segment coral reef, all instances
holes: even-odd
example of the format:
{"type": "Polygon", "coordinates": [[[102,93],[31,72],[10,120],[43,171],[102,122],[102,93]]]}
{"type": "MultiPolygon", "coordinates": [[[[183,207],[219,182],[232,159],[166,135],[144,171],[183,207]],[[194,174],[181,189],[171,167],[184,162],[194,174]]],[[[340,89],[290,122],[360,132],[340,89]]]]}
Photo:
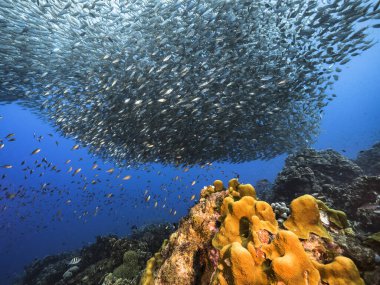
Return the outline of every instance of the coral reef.
{"type": "Polygon", "coordinates": [[[327,284],[365,284],[359,273],[365,273],[367,280],[376,278],[373,273],[376,268],[376,253],[371,249],[364,246],[355,236],[344,213],[330,208],[326,204],[310,195],[303,195],[292,201],[290,205],[291,211],[282,225],[277,222],[275,213],[268,203],[258,200],[254,188],[248,184],[243,185],[234,179],[229,182],[227,191],[216,192],[213,186],[205,187],[202,191],[201,203],[193,207],[188,216],[181,221],[178,231],[172,234],[167,244],[164,244],[156,255],[161,259],[158,263],[152,259],[148,262],[145,277],[140,284],[147,285],[158,284],[219,284],[223,285],[232,284],[263,284],[306,284],[312,285],[327,284]],[[356,267],[355,262],[361,263],[368,268],[356,267]]]}
{"type": "Polygon", "coordinates": [[[60,285],[75,284],[130,285],[134,284],[147,285],[188,285],[193,284],[230,285],[265,285],[269,284],[286,285],[300,284],[317,285],[343,285],[380,284],[380,190],[380,176],[365,176],[359,166],[332,150],[319,151],[308,149],[288,157],[284,170],[280,173],[272,189],[264,195],[272,204],[262,201],[252,185],[239,183],[238,179],[231,179],[225,188],[221,180],[216,180],[212,186],[206,186],[201,190],[199,202],[191,208],[188,215],[181,219],[177,229],[173,234],[173,225],[151,226],[134,231],[130,237],[122,239],[111,237],[98,238],[96,243],[78,252],[45,258],[28,267],[22,284],[55,284],[60,285]],[[81,262],[76,266],[70,267],[67,262],[75,256],[81,256],[81,262]]]}
{"type": "Polygon", "coordinates": [[[276,218],[279,224],[283,224],[283,222],[287,219],[290,214],[290,210],[286,205],[284,202],[275,202],[277,203],[272,203],[271,206],[276,216],[276,218]]]}
{"type": "Polygon", "coordinates": [[[272,202],[284,202],[288,203],[295,198],[304,194],[310,194],[323,201],[330,207],[342,210],[350,219],[354,221],[354,227],[358,230],[374,233],[380,231],[380,176],[363,176],[364,173],[358,165],[333,150],[317,151],[310,149],[306,149],[287,158],[284,169],[280,172],[276,180],[270,195],[265,197],[272,202]]]}
{"type": "Polygon", "coordinates": [[[368,175],[375,176],[380,175],[380,142],[376,142],[370,149],[360,151],[359,154],[354,162],[362,168],[366,175],[368,175]]]}
{"type": "Polygon", "coordinates": [[[21,285],[67,285],[71,284],[80,285],[106,284],[133,285],[137,284],[140,277],[141,269],[145,268],[146,261],[159,249],[162,242],[174,229],[173,224],[163,224],[161,225],[151,225],[135,231],[131,236],[124,238],[117,238],[116,236],[98,237],[95,243],[86,247],[79,251],[52,256],[36,261],[25,269],[25,273],[21,280],[18,281],[14,284],[21,285]],[[72,258],[78,256],[82,257],[80,263],[75,266],[69,266],[68,263],[72,258]]]}
{"type": "Polygon", "coordinates": [[[144,285],[159,284],[179,284],[183,285],[188,284],[203,284],[209,280],[217,265],[217,255],[216,251],[212,246],[211,242],[218,228],[219,211],[224,198],[228,193],[225,191],[221,191],[223,188],[219,181],[216,181],[213,186],[209,186],[202,189],[200,201],[190,211],[188,216],[180,221],[178,230],[171,235],[167,243],[163,244],[160,251],[153,258],[148,261],[147,268],[143,276],[140,284],[144,285]]]}
{"type": "Polygon", "coordinates": [[[129,250],[124,253],[123,258],[123,263],[115,269],[114,268],[113,275],[118,278],[131,279],[132,279],[137,276],[141,268],[139,268],[139,255],[136,251],[132,250],[129,250]]]}
{"type": "Polygon", "coordinates": [[[334,150],[317,151],[312,149],[306,149],[295,154],[291,155],[286,159],[284,168],[277,176],[273,189],[273,202],[284,201],[288,203],[295,198],[304,194],[323,193],[323,189],[324,185],[338,186],[351,183],[356,178],[364,174],[360,167],[334,150]]]}

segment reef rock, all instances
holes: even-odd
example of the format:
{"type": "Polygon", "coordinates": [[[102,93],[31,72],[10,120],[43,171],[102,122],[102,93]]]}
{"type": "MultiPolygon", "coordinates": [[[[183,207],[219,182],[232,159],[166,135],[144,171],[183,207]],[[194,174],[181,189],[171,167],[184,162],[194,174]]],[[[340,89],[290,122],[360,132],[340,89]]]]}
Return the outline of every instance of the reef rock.
{"type": "Polygon", "coordinates": [[[357,228],[367,232],[376,232],[380,231],[380,176],[362,176],[355,179],[350,185],[340,186],[325,186],[322,193],[324,200],[328,201],[328,203],[336,208],[343,210],[354,223],[357,228]]]}
{"type": "Polygon", "coordinates": [[[275,182],[271,199],[274,202],[282,201],[289,202],[295,198],[303,194],[322,193],[325,185],[339,186],[349,184],[356,178],[364,174],[360,167],[334,150],[328,150],[318,151],[311,149],[306,149],[290,156],[286,159],[284,169],[278,175],[275,182]]]}
{"type": "Polygon", "coordinates": [[[380,175],[380,142],[375,143],[370,149],[366,150],[360,151],[358,156],[356,160],[353,161],[362,168],[366,175],[371,175],[373,176],[380,175]]]}
{"type": "Polygon", "coordinates": [[[289,203],[293,199],[303,194],[310,194],[319,199],[325,201],[327,205],[344,211],[347,215],[354,223],[355,228],[365,231],[372,232],[380,231],[380,176],[364,176],[363,170],[352,161],[332,150],[318,151],[310,149],[306,149],[287,158],[284,168],[279,174],[271,191],[265,196],[271,201],[279,202],[281,201],[289,203]]]}
{"type": "Polygon", "coordinates": [[[191,209],[189,215],[181,220],[178,230],[170,236],[169,240],[165,242],[158,253],[148,261],[147,268],[140,284],[146,285],[151,284],[169,284],[173,285],[200,284],[206,284],[211,277],[217,266],[217,251],[212,245],[212,239],[217,231],[220,214],[219,210],[223,200],[227,194],[217,180],[213,186],[205,187],[202,191],[200,202],[191,209]]]}
{"type": "Polygon", "coordinates": [[[124,238],[117,238],[116,236],[98,237],[95,243],[89,246],[85,247],[79,251],[52,256],[36,261],[25,269],[25,273],[22,279],[14,284],[19,285],[80,285],[106,284],[131,285],[135,285],[140,278],[140,274],[144,267],[146,262],[159,248],[162,242],[173,230],[173,225],[169,224],[164,224],[160,225],[151,225],[135,231],[131,236],[124,238]],[[69,261],[74,257],[81,257],[81,261],[75,266],[69,266],[69,261]]]}

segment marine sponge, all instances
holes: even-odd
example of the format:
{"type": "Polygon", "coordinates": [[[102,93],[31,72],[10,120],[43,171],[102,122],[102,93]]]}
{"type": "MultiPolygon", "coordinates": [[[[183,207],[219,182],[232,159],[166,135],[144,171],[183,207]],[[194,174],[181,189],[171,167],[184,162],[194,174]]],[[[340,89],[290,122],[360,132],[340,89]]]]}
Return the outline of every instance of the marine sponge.
{"type": "Polygon", "coordinates": [[[317,285],[320,279],[319,273],[305,252],[303,247],[297,236],[293,233],[289,231],[283,231],[283,230],[278,233],[273,241],[263,248],[263,249],[267,256],[271,261],[271,270],[274,274],[276,280],[288,285],[299,284],[304,284],[317,285]]]}
{"type": "Polygon", "coordinates": [[[224,183],[220,180],[215,180],[213,184],[214,188],[215,188],[215,192],[220,191],[222,191],[224,187],[223,184],[224,183]]]}
{"type": "Polygon", "coordinates": [[[212,186],[206,186],[202,189],[201,193],[201,197],[204,198],[212,194],[213,193],[223,191],[224,188],[223,183],[221,180],[215,180],[212,186]]]}
{"type": "Polygon", "coordinates": [[[219,271],[224,271],[218,274],[214,284],[226,285],[230,284],[241,285],[248,285],[252,284],[263,285],[267,284],[267,278],[261,269],[262,268],[257,267],[249,251],[237,242],[231,244],[224,247],[221,251],[222,259],[218,267],[219,271]]]}
{"type": "Polygon", "coordinates": [[[245,243],[243,242],[253,235],[256,237],[256,231],[262,230],[266,230],[272,233],[277,233],[277,223],[274,212],[268,203],[256,200],[250,196],[245,196],[237,201],[230,197],[226,197],[223,201],[221,209],[221,214],[224,218],[220,230],[213,239],[212,243],[214,247],[221,249],[226,245],[234,242],[245,243]]]}
{"type": "Polygon", "coordinates": [[[167,243],[168,245],[168,241],[166,238],[163,243],[159,252],[155,253],[154,257],[150,258],[147,262],[147,265],[145,270],[142,276],[140,281],[140,285],[154,285],[154,270],[162,265],[163,261],[164,261],[161,252],[162,248],[166,247],[167,243]]]}
{"type": "Polygon", "coordinates": [[[240,197],[249,196],[250,196],[256,199],[256,192],[254,187],[250,184],[239,184],[237,188],[240,195],[240,197]]]}
{"type": "MultiPolygon", "coordinates": [[[[350,259],[339,256],[343,251],[332,239],[320,218],[320,211],[326,213],[335,228],[348,225],[342,212],[330,209],[321,202],[309,195],[300,196],[291,203],[291,215],[285,223],[288,230],[280,229],[271,206],[267,203],[256,199],[251,195],[254,188],[246,185],[242,189],[236,178],[229,181],[228,192],[211,193],[191,209],[189,216],[182,221],[178,231],[171,236],[168,246],[148,262],[141,284],[146,285],[160,284],[187,285],[193,284],[232,285],[317,285],[364,284],[355,265],[350,259]],[[217,233],[217,218],[221,223],[217,233]]],[[[215,189],[215,185],[204,188],[215,189]]]]}
{"type": "MultiPolygon", "coordinates": [[[[358,271],[354,263],[350,259],[338,257],[330,264],[323,264],[313,260],[314,251],[303,248],[307,244],[317,246],[316,250],[327,251],[327,249],[321,246],[324,237],[331,244],[332,238],[322,223],[320,217],[320,209],[326,213],[329,219],[335,226],[346,227],[348,223],[343,212],[330,209],[320,201],[309,195],[302,196],[292,201],[291,206],[291,215],[283,225],[289,230],[279,230],[272,207],[266,202],[258,201],[252,196],[239,191],[240,184],[234,179],[229,182],[229,196],[224,199],[221,209],[222,223],[219,231],[215,236],[212,242],[213,246],[220,250],[219,264],[212,284],[234,284],[243,285],[247,284],[264,285],[274,284],[297,285],[319,285],[323,281],[331,285],[350,284],[362,284],[358,271]],[[347,281],[341,284],[344,270],[350,270],[352,275],[346,274],[347,281]],[[300,241],[310,239],[315,242],[304,243],[300,241]]],[[[245,190],[255,188],[244,185],[245,190]]],[[[338,250],[333,255],[341,254],[338,250]]]]}
{"type": "Polygon", "coordinates": [[[320,218],[320,214],[317,201],[313,196],[309,195],[303,195],[293,200],[290,205],[291,213],[290,217],[283,223],[284,227],[294,233],[300,238],[304,239],[308,239],[311,232],[317,235],[328,239],[332,239],[327,231],[322,224],[320,218]]]}
{"type": "Polygon", "coordinates": [[[329,221],[335,225],[337,227],[341,229],[344,229],[349,227],[349,224],[347,219],[347,215],[342,211],[331,209],[324,203],[322,201],[318,200],[316,200],[319,209],[327,214],[328,216],[329,221]]]}
{"type": "Polygon", "coordinates": [[[360,277],[359,272],[357,268],[352,260],[346,257],[342,256],[336,256],[334,261],[328,264],[323,264],[313,261],[314,266],[317,268],[320,273],[322,281],[328,284],[333,285],[365,285],[364,281],[360,277]]]}

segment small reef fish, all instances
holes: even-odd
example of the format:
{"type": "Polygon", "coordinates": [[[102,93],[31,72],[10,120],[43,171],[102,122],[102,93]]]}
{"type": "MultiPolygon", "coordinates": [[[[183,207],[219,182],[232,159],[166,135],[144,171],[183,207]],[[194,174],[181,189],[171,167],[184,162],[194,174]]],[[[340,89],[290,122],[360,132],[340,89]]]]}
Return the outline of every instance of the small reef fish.
{"type": "Polygon", "coordinates": [[[78,264],[81,260],[81,258],[79,257],[74,257],[73,260],[72,258],[68,264],[69,265],[74,265],[78,264]]]}

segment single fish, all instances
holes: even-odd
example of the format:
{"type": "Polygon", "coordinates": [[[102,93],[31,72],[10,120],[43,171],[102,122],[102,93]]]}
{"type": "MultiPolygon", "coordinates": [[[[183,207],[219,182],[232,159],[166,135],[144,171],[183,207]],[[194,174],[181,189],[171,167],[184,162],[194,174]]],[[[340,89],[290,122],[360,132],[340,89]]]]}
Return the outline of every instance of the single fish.
{"type": "Polygon", "coordinates": [[[38,148],[34,150],[33,150],[31,154],[32,155],[38,154],[41,150],[42,149],[38,148]]]}
{"type": "Polygon", "coordinates": [[[72,150],[76,150],[79,149],[80,146],[77,144],[76,146],[75,144],[72,148],[72,150]]]}
{"type": "Polygon", "coordinates": [[[113,168],[109,168],[111,169],[106,170],[106,172],[111,174],[116,170],[113,168]]]}
{"type": "Polygon", "coordinates": [[[81,259],[80,257],[75,257],[71,259],[68,263],[68,265],[75,265],[79,263],[80,263],[81,259]]]}

